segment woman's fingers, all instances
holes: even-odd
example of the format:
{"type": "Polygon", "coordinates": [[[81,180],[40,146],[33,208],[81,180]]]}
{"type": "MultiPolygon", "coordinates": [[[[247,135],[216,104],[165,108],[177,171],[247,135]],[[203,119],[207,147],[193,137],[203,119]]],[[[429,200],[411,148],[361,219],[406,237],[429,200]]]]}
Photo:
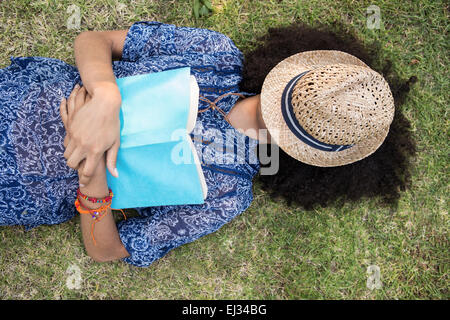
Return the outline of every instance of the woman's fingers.
{"type": "Polygon", "coordinates": [[[67,100],[64,98],[63,98],[60,105],[60,115],[66,131],[66,133],[68,129],[67,124],[68,113],[67,112],[67,100]]]}
{"type": "Polygon", "coordinates": [[[64,145],[65,149],[64,156],[67,161],[67,165],[72,168],[78,170],[80,177],[84,175],[84,180],[88,182],[94,170],[91,169],[92,165],[90,160],[87,167],[86,155],[82,153],[81,149],[77,147],[70,138],[70,130],[72,121],[77,111],[85,105],[90,99],[90,97],[86,89],[78,84],[77,83],[67,99],[63,99],[60,106],[61,117],[66,131],[66,135],[64,141],[64,145]]]}
{"type": "Polygon", "coordinates": [[[69,129],[73,117],[75,113],[75,99],[79,90],[80,87],[77,83],[69,96],[67,103],[68,117],[68,123],[69,129]]]}
{"type": "Polygon", "coordinates": [[[63,142],[64,148],[68,148],[67,147],[70,141],[70,138],[68,134],[66,133],[64,140],[64,144],[63,142]]]}
{"type": "Polygon", "coordinates": [[[78,174],[80,187],[84,187],[86,185],[82,183],[81,184],[80,178],[82,175],[82,173],[84,169],[86,162],[85,158],[84,160],[81,161],[79,166],[78,169],[78,174]]]}
{"type": "Polygon", "coordinates": [[[92,98],[92,97],[87,91],[86,89],[86,95],[85,104],[89,102],[92,98]]]}
{"type": "Polygon", "coordinates": [[[80,163],[85,157],[86,156],[82,154],[79,148],[77,148],[72,152],[70,156],[67,160],[67,165],[71,168],[78,170],[80,163]]]}
{"type": "Polygon", "coordinates": [[[97,164],[98,165],[99,161],[102,156],[102,154],[98,154],[98,155],[87,157],[85,162],[86,162],[83,169],[81,174],[79,174],[79,183],[84,185],[88,185],[91,179],[94,174],[97,164]]]}
{"type": "Polygon", "coordinates": [[[120,145],[120,140],[119,140],[115,143],[114,143],[112,147],[106,151],[106,164],[109,171],[114,177],[118,178],[118,172],[116,167],[117,157],[118,152],[120,145]]]}
{"type": "Polygon", "coordinates": [[[83,159],[80,163],[78,167],[78,175],[81,176],[85,166],[86,160],[87,159],[83,159]]]}
{"type": "Polygon", "coordinates": [[[68,160],[75,149],[75,143],[71,140],[70,140],[67,145],[65,151],[63,155],[66,160],[68,160]]]}
{"type": "Polygon", "coordinates": [[[76,94],[75,98],[75,102],[74,112],[76,113],[86,102],[86,95],[87,91],[86,91],[85,87],[81,87],[76,94]]]}

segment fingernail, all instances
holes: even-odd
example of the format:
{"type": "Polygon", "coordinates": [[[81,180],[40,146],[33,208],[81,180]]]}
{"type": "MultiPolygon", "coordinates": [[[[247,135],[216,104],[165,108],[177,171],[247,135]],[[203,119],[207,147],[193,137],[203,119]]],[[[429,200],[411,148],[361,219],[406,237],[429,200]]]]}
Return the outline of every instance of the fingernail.
{"type": "Polygon", "coordinates": [[[79,186],[81,187],[85,187],[85,185],[80,183],[79,186]]]}
{"type": "Polygon", "coordinates": [[[114,168],[113,172],[115,177],[118,178],[119,176],[117,168],[114,168]]]}

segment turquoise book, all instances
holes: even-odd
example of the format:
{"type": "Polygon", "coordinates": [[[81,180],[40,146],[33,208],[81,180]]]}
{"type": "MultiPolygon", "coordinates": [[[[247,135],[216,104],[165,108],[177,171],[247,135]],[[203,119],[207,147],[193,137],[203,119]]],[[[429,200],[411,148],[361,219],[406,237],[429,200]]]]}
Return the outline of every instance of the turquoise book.
{"type": "Polygon", "coordinates": [[[190,68],[186,67],[161,72],[138,75],[116,79],[122,98],[120,113],[120,146],[117,157],[118,178],[114,177],[107,171],[107,181],[114,194],[111,206],[114,209],[120,209],[169,205],[202,204],[207,195],[207,188],[200,162],[191,138],[189,134],[194,128],[197,116],[199,96],[199,88],[194,76],[190,75],[190,68]]]}

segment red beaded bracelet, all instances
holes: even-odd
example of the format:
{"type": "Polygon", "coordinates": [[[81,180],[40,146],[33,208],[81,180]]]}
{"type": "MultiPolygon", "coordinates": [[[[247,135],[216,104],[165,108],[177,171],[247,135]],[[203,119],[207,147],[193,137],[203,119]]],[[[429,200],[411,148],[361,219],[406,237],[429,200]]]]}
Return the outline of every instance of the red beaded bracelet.
{"type": "Polygon", "coordinates": [[[106,203],[110,201],[113,197],[114,196],[112,191],[109,187],[109,195],[103,198],[97,199],[99,198],[92,197],[82,194],[79,187],[77,190],[77,196],[85,200],[89,201],[93,203],[106,203]]]}

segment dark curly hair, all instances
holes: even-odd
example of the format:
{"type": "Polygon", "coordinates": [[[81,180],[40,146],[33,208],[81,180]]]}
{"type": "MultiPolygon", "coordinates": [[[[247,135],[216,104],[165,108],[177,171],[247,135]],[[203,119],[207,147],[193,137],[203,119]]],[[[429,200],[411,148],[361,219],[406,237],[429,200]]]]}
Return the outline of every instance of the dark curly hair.
{"type": "Polygon", "coordinates": [[[402,191],[410,185],[410,172],[413,157],[417,151],[410,129],[410,123],[402,113],[401,106],[411,85],[417,80],[414,76],[405,81],[400,79],[393,70],[390,61],[382,60],[380,45],[376,43],[366,46],[350,31],[345,30],[346,26],[336,23],[329,26],[310,27],[299,22],[289,26],[269,29],[267,34],[257,39],[255,48],[244,53],[244,61],[243,79],[240,85],[241,90],[254,93],[260,93],[265,76],[280,61],[298,52],[313,50],[339,50],[352,54],[383,75],[389,84],[395,100],[395,115],[387,138],[376,152],[364,159],[348,165],[336,167],[317,167],[302,163],[292,158],[280,149],[279,172],[274,175],[259,175],[256,182],[272,196],[284,198],[289,205],[296,204],[308,210],[320,206],[324,207],[333,204],[341,204],[347,201],[356,201],[366,197],[378,197],[386,204],[395,205],[402,191]]]}

